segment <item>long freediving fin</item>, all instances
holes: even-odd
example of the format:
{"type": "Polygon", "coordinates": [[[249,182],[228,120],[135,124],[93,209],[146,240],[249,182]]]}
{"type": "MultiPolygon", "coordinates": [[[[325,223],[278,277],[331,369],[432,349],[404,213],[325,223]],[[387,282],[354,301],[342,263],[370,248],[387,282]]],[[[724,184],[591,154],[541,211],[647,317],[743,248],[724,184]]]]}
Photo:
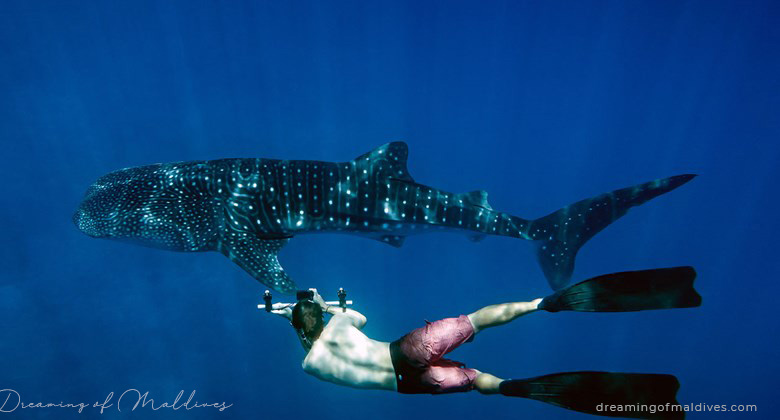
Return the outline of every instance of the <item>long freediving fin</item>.
{"type": "Polygon", "coordinates": [[[682,419],[686,414],[676,400],[676,393],[679,388],[679,383],[675,376],[663,374],[615,373],[609,372],[582,371],[551,374],[528,379],[505,380],[499,385],[502,395],[533,399],[567,409],[590,414],[613,417],[682,419]],[[618,410],[611,409],[618,406],[618,410]]]}
{"type": "Polygon", "coordinates": [[[696,175],[686,174],[660,179],[630,187],[617,190],[577,202],[531,222],[528,227],[527,234],[531,239],[540,241],[537,253],[538,259],[545,275],[552,288],[556,291],[567,284],[573,271],[576,253],[583,244],[597,233],[622,216],[632,207],[640,205],[651,199],[670,191],[693,179],[696,175]]]}
{"type": "Polygon", "coordinates": [[[560,311],[607,312],[625,312],[645,310],[698,307],[701,303],[701,296],[692,288],[696,273],[692,266],[677,267],[623,272],[604,275],[592,278],[560,290],[553,294],[544,298],[540,304],[539,309],[555,312],[560,311]]]}

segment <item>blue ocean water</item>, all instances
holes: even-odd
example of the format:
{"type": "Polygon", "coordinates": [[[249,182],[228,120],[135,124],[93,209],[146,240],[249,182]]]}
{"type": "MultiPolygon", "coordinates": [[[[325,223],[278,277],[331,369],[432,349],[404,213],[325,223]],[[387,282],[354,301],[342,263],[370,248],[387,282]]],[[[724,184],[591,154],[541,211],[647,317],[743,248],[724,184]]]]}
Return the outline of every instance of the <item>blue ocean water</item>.
{"type": "MultiPolygon", "coordinates": [[[[780,139],[780,7],[773,1],[405,2],[272,2],[160,1],[107,2],[4,1],[0,6],[0,134],[2,140],[0,274],[0,388],[17,390],[23,402],[93,403],[132,388],[148,393],[158,404],[195,391],[198,402],[233,404],[227,409],[105,411],[105,418],[315,418],[320,419],[473,418],[586,418],[533,401],[483,395],[412,396],[337,387],[306,375],[299,366],[304,354],[286,322],[257,311],[264,288],[221,255],[174,253],[89,238],[75,229],[70,218],[88,185],[110,170],[149,163],[235,157],[290,158],[345,161],[388,141],[405,140],[410,146],[409,170],[417,181],[449,191],[488,190],[493,208],[532,219],[580,199],[656,178],[692,172],[699,178],[634,210],[591,240],[579,253],[574,280],[616,271],[680,265],[695,265],[704,305],[696,309],[625,314],[539,313],[484,333],[452,354],[469,365],[503,377],[525,377],[570,370],[602,370],[673,373],[681,380],[679,399],[684,404],[756,404],[758,413],[721,413],[722,418],[775,418],[777,413],[779,264],[776,250],[780,139]]],[[[466,313],[491,303],[529,299],[550,293],[529,242],[495,237],[476,244],[452,233],[411,237],[400,250],[357,237],[330,235],[297,236],[281,253],[281,262],[301,287],[316,287],[329,299],[343,286],[369,320],[366,332],[388,342],[429,320],[466,313]]],[[[96,418],[100,409],[30,408],[0,414],[12,418],[96,418]]],[[[714,413],[690,413],[690,418],[712,417],[714,413]]]]}

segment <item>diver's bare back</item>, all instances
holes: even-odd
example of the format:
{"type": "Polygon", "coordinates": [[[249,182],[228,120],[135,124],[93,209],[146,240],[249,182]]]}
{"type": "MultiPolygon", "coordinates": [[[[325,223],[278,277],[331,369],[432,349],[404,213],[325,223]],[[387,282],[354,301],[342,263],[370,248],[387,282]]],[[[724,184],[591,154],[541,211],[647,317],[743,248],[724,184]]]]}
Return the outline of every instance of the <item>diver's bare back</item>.
{"type": "Polygon", "coordinates": [[[313,344],[302,364],[303,369],[308,373],[323,380],[356,388],[371,389],[396,390],[396,380],[388,343],[370,339],[359,329],[354,326],[349,315],[335,314],[327,324],[320,336],[313,344]]]}

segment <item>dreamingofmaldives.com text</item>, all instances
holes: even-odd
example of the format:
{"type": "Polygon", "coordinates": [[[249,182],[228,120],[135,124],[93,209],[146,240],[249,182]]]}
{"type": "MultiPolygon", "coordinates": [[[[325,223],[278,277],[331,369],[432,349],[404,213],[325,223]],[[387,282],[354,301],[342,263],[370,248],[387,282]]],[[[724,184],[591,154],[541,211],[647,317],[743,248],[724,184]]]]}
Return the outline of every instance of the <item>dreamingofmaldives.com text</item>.
{"type": "Polygon", "coordinates": [[[708,404],[704,403],[692,404],[682,404],[678,405],[669,403],[656,405],[652,404],[637,404],[615,405],[601,403],[597,405],[596,410],[603,413],[616,412],[644,412],[653,414],[667,412],[758,412],[757,405],[745,404],[708,404]]]}

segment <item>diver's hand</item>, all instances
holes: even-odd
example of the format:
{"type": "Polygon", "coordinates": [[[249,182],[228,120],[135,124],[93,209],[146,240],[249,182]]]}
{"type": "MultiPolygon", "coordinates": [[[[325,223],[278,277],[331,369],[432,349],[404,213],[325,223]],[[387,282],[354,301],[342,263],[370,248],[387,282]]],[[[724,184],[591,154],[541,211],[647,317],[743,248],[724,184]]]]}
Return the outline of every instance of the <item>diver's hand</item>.
{"type": "Polygon", "coordinates": [[[272,307],[271,313],[281,316],[289,320],[292,319],[292,308],[290,304],[281,304],[277,303],[273,305],[273,309],[272,307]]]}
{"type": "Polygon", "coordinates": [[[314,287],[309,289],[313,294],[313,300],[316,304],[317,303],[324,311],[327,306],[324,300],[314,287]]]}

